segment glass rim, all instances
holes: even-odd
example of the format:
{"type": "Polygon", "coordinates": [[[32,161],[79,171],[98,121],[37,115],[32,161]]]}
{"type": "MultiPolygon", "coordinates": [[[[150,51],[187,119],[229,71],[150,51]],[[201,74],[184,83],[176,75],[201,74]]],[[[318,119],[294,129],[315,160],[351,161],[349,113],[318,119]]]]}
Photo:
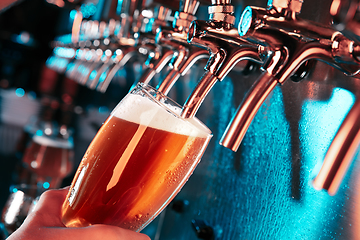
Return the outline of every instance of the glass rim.
{"type": "Polygon", "coordinates": [[[207,137],[212,137],[213,135],[211,130],[200,120],[195,116],[190,118],[185,118],[181,116],[181,112],[183,108],[183,107],[171,98],[155,88],[145,83],[137,83],[135,87],[130,91],[130,94],[135,94],[141,91],[144,94],[152,101],[158,105],[163,108],[170,114],[171,114],[178,119],[194,126],[200,130],[204,133],[206,133],[207,137]],[[179,112],[174,111],[173,109],[166,105],[168,104],[174,107],[179,108],[179,112]],[[164,100],[162,101],[156,98],[159,97],[164,100]]]}
{"type": "Polygon", "coordinates": [[[159,105],[163,107],[165,107],[165,109],[177,117],[182,119],[186,119],[182,117],[181,118],[180,114],[183,107],[178,103],[172,99],[168,96],[161,92],[155,88],[145,83],[140,83],[142,82],[138,83],[137,84],[133,90],[130,92],[132,93],[139,90],[145,90],[144,93],[153,100],[159,105]],[[171,104],[172,105],[179,108],[180,112],[178,113],[177,113],[173,110],[164,104],[165,103],[156,98],[158,95],[159,96],[163,99],[170,102],[171,104]],[[154,94],[156,94],[156,97],[150,92],[149,91],[149,90],[154,91],[154,94]]]}

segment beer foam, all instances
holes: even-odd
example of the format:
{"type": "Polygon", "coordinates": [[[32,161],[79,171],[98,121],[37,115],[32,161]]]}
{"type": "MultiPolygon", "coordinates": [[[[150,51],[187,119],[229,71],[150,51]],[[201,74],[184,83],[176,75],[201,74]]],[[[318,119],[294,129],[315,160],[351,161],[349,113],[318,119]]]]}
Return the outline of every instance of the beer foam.
{"type": "Polygon", "coordinates": [[[41,135],[34,135],[32,139],[34,142],[40,145],[52,147],[57,148],[69,149],[73,147],[73,143],[70,141],[62,139],[53,139],[47,136],[41,135]]]}
{"type": "MultiPolygon", "coordinates": [[[[184,119],[178,117],[168,111],[164,108],[159,105],[146,97],[138,95],[132,94],[128,94],[113,111],[111,115],[128,121],[158,129],[183,135],[193,136],[200,137],[208,137],[212,132],[196,118],[184,119]]],[[[177,107],[166,105],[173,112],[179,115],[181,111],[181,109],[177,107]]]]}

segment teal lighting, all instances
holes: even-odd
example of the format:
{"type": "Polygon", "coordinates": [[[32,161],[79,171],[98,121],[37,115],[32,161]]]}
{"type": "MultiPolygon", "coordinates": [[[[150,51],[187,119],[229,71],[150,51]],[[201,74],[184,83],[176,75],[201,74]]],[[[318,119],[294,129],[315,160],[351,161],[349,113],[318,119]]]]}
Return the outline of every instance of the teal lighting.
{"type": "Polygon", "coordinates": [[[71,10],[69,16],[71,20],[74,20],[77,13],[77,11],[76,10],[72,10],[72,12],[71,10]]]}
{"type": "Polygon", "coordinates": [[[100,106],[98,109],[99,113],[105,113],[109,112],[109,109],[105,106],[100,106]]]}
{"type": "Polygon", "coordinates": [[[89,3],[87,4],[82,4],[80,8],[81,13],[82,13],[84,18],[88,18],[95,14],[97,10],[97,8],[93,3],[89,3]]]}
{"type": "Polygon", "coordinates": [[[91,80],[95,79],[95,78],[97,75],[97,70],[93,70],[90,75],[89,77],[91,80]]]}
{"type": "Polygon", "coordinates": [[[17,88],[15,91],[16,96],[21,97],[23,97],[25,94],[25,90],[21,88],[17,88]]]}
{"type": "MultiPolygon", "coordinates": [[[[312,182],[320,169],[327,151],[338,129],[351,107],[355,101],[354,95],[350,92],[346,90],[338,88],[334,88],[331,98],[327,101],[307,100],[303,103],[302,110],[302,117],[299,123],[299,134],[303,156],[302,157],[303,161],[302,165],[303,191],[307,193],[303,201],[303,205],[298,208],[298,212],[294,212],[300,219],[294,227],[299,234],[305,236],[307,229],[302,227],[304,224],[313,226],[312,228],[321,230],[327,223],[328,219],[339,217],[334,214],[342,208],[344,202],[339,202],[335,203],[333,197],[328,195],[325,191],[318,191],[313,188],[312,182]],[[306,206],[307,212],[302,212],[303,206],[306,206]],[[327,209],[333,209],[333,211],[327,211],[327,209]]],[[[344,195],[346,190],[346,186],[341,186],[339,190],[338,194],[344,195]]]]}
{"type": "Polygon", "coordinates": [[[44,182],[42,186],[43,186],[43,188],[47,189],[51,186],[50,185],[48,182],[44,182]]]}
{"type": "Polygon", "coordinates": [[[107,71],[105,71],[100,75],[99,79],[99,83],[101,83],[105,80],[107,75],[107,71]]]}
{"type": "Polygon", "coordinates": [[[37,130],[36,133],[37,136],[42,136],[43,135],[43,131],[41,130],[37,130]]]}

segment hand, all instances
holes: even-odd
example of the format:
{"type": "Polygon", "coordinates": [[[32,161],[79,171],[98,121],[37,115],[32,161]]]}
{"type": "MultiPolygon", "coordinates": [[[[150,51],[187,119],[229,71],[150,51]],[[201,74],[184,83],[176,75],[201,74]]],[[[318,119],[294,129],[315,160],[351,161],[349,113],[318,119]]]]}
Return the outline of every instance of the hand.
{"type": "Polygon", "coordinates": [[[61,222],[61,207],[69,188],[56,190],[48,190],[42,194],[33,212],[28,215],[21,227],[14,232],[7,240],[15,240],[19,239],[28,240],[64,240],[62,239],[71,240],[100,240],[104,239],[109,240],[130,240],[151,240],[148,236],[144,234],[134,232],[130,230],[124,229],[114,226],[105,225],[99,224],[81,228],[68,228],[61,222]]]}

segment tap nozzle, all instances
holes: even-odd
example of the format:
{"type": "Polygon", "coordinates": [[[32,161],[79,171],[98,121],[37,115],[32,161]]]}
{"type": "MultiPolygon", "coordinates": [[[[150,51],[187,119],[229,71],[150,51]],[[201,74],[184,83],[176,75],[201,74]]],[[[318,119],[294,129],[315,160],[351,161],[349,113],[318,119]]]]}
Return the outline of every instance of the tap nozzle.
{"type": "Polygon", "coordinates": [[[288,53],[287,49],[283,48],[272,53],[272,55],[268,57],[262,67],[262,68],[267,70],[261,74],[259,78],[251,88],[246,95],[243,101],[237,110],[227,127],[220,141],[220,144],[232,150],[233,151],[237,151],[252,121],[260,108],[262,104],[268,96],[273,90],[279,82],[279,79],[275,75],[286,61],[288,53]]]}
{"type": "Polygon", "coordinates": [[[327,152],[322,166],[316,178],[314,179],[313,184],[314,188],[319,190],[324,189],[328,191],[329,195],[335,195],[355,155],[359,145],[360,141],[360,100],[358,99],[354,104],[343,122],[340,127],[327,152]]]}
{"type": "Polygon", "coordinates": [[[233,27],[233,8],[229,5],[229,1],[213,1],[216,7],[211,6],[209,11],[214,13],[215,9],[227,9],[223,14],[229,16],[221,20],[214,15],[210,15],[210,21],[205,21],[197,20],[192,22],[188,34],[187,41],[192,44],[207,49],[209,52],[210,57],[205,67],[206,72],[202,77],[196,87],[186,101],[182,110],[181,116],[188,118],[194,116],[206,96],[216,82],[222,81],[225,77],[239,61],[245,60],[249,60],[260,63],[263,62],[262,54],[265,48],[256,43],[252,43],[241,38],[238,33],[236,28],[233,27]],[[218,6],[217,3],[222,3],[224,6],[218,6]]]}
{"type": "Polygon", "coordinates": [[[172,27],[168,26],[162,26],[157,29],[157,33],[155,39],[155,41],[158,46],[158,54],[154,51],[148,58],[146,64],[148,68],[143,74],[138,82],[148,83],[158,73],[172,60],[172,66],[173,68],[170,73],[162,82],[158,87],[159,92],[161,90],[167,93],[180,75],[185,74],[187,69],[186,65],[191,65],[198,59],[203,58],[203,52],[194,50],[189,45],[186,40],[188,29],[190,24],[196,17],[194,16],[200,3],[196,0],[180,1],[179,11],[176,12],[173,20],[172,27]]]}
{"type": "MultiPolygon", "coordinates": [[[[314,188],[318,190],[326,189],[329,195],[335,195],[340,185],[350,166],[357,151],[360,141],[360,100],[357,99],[342,123],[331,144],[325,156],[324,161],[320,170],[313,182],[314,188]]],[[[330,13],[333,17],[333,23],[337,30],[352,30],[353,34],[360,35],[359,26],[359,22],[354,18],[358,10],[359,2],[358,0],[351,1],[333,0],[330,10],[330,13]]],[[[337,49],[334,51],[334,55],[347,55],[346,59],[349,64],[351,64],[354,58],[359,63],[360,49],[359,44],[346,39],[345,37],[341,36],[339,38],[335,43],[337,49]]]]}
{"type": "Polygon", "coordinates": [[[276,64],[265,64],[261,67],[266,71],[255,84],[248,93],[229,124],[221,140],[223,145],[234,150],[238,148],[241,141],[253,118],[264,101],[274,87],[278,83],[282,84],[292,75],[296,72],[299,67],[307,61],[314,59],[323,61],[334,67],[335,67],[350,75],[355,75],[359,72],[360,66],[358,61],[353,55],[357,52],[352,49],[354,42],[346,38],[339,32],[330,27],[297,18],[296,13],[301,10],[297,8],[293,9],[291,5],[286,5],[288,1],[277,1],[269,9],[265,9],[256,7],[247,7],[243,13],[239,25],[239,34],[250,41],[268,46],[269,52],[272,55],[266,60],[276,64]],[[301,40],[306,38],[306,42],[301,40]],[[290,20],[287,16],[291,16],[290,20]]]}

